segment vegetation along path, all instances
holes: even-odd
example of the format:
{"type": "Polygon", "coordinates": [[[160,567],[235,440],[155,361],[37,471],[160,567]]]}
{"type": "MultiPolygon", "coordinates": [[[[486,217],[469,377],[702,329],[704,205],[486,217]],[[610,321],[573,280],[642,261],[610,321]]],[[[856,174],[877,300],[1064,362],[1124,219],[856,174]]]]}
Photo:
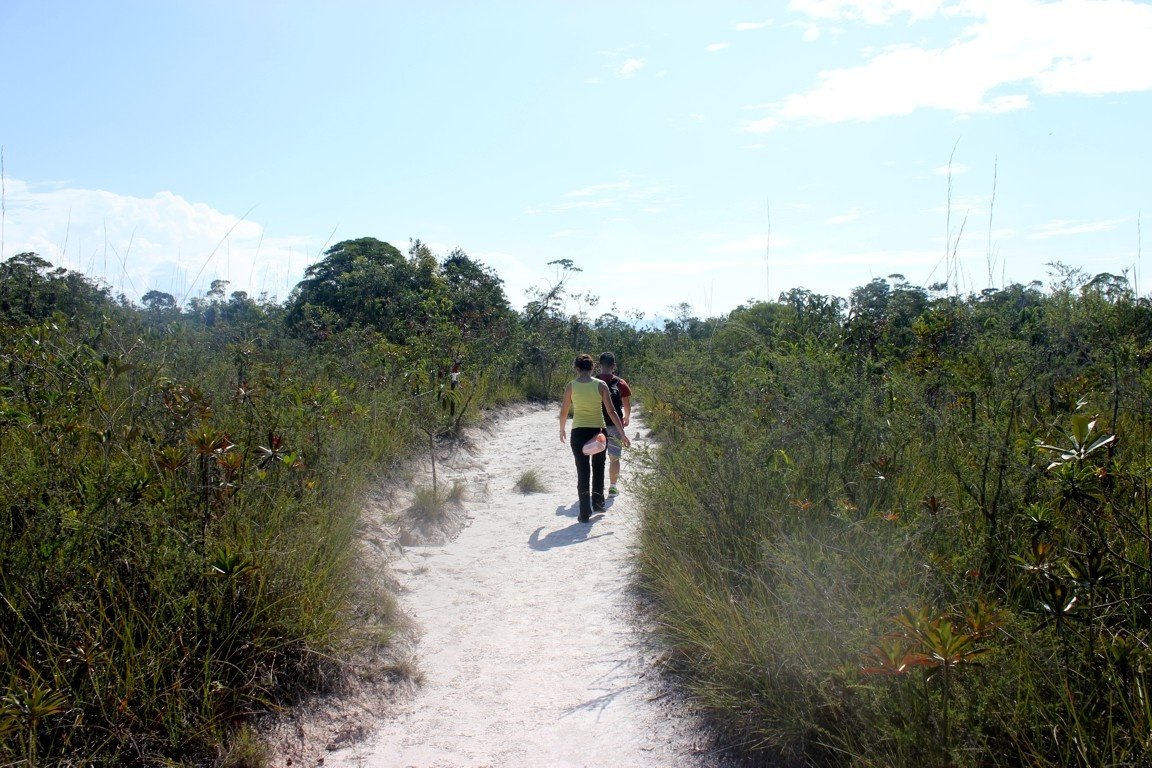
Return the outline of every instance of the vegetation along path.
{"type": "MultiPolygon", "coordinates": [[[[577,522],[574,468],[568,446],[558,439],[557,408],[550,405],[495,419],[471,435],[475,452],[454,467],[441,468],[441,483],[464,482],[466,527],[447,545],[409,547],[396,564],[405,610],[418,622],[422,634],[417,649],[423,684],[401,710],[375,722],[367,739],[327,755],[325,765],[438,768],[607,766],[650,767],[719,765],[701,748],[708,740],[691,716],[679,708],[661,686],[655,652],[638,620],[632,585],[631,553],[637,538],[640,511],[628,488],[588,525],[577,522]],[[527,470],[535,470],[543,491],[522,494],[515,485],[527,470]]],[[[628,428],[636,443],[643,427],[636,421],[628,428]]]]}

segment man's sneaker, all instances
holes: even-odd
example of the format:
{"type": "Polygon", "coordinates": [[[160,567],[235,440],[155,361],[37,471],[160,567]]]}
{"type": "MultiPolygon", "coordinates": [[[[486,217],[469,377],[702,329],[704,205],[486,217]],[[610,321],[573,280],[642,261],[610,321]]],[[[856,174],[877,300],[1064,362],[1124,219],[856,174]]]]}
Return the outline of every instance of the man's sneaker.
{"type": "Polygon", "coordinates": [[[619,492],[616,486],[612,485],[608,490],[608,497],[614,497],[619,495],[619,492]]]}

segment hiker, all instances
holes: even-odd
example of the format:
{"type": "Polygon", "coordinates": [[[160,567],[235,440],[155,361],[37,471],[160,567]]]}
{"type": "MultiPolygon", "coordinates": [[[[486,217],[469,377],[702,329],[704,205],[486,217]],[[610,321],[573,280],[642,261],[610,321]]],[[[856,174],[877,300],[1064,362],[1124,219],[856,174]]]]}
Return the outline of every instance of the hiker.
{"type": "MultiPolygon", "coordinates": [[[[612,352],[604,352],[599,357],[599,372],[596,377],[605,382],[609,389],[612,405],[624,428],[630,424],[631,400],[632,393],[628,384],[625,380],[616,375],[616,359],[612,352]]],[[[609,482],[608,497],[616,497],[619,492],[617,487],[621,466],[623,429],[619,430],[612,424],[606,426],[608,440],[606,449],[609,465],[609,482]]],[[[608,410],[605,406],[603,414],[606,422],[610,421],[608,410]]]]}
{"type": "Polygon", "coordinates": [[[584,453],[583,448],[586,443],[604,433],[604,414],[608,413],[612,422],[620,432],[623,444],[627,446],[631,444],[624,432],[624,425],[612,406],[609,388],[604,382],[592,377],[593,360],[589,354],[580,354],[574,361],[576,377],[566,385],[560,412],[560,441],[568,439],[566,432],[569,410],[574,415],[569,443],[576,463],[579,504],[578,522],[588,522],[593,511],[604,511],[604,481],[605,451],[601,450],[590,456],[584,453]]]}

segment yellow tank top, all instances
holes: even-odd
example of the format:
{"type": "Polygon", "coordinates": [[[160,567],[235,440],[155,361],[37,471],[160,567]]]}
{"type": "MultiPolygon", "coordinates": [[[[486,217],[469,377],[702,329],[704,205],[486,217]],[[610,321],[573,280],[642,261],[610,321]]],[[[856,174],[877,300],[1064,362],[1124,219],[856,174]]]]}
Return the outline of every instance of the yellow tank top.
{"type": "Polygon", "coordinates": [[[603,419],[602,400],[599,390],[600,380],[594,378],[588,382],[581,382],[575,379],[571,383],[573,414],[572,428],[590,427],[601,428],[605,426],[603,419]]]}

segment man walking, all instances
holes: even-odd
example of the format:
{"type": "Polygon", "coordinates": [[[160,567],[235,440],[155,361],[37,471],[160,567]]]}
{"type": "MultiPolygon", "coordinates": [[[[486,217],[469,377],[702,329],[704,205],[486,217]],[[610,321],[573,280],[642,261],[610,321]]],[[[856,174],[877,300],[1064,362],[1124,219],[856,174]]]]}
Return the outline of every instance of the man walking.
{"type": "MultiPolygon", "coordinates": [[[[614,354],[610,352],[604,352],[599,357],[599,372],[597,377],[608,386],[613,407],[623,426],[627,427],[630,421],[631,401],[631,390],[627,382],[615,374],[616,362],[614,354]]],[[[609,461],[609,482],[608,497],[616,497],[619,493],[617,485],[621,466],[622,444],[621,439],[625,436],[613,425],[613,421],[605,409],[604,415],[608,436],[607,452],[609,461]]]]}

